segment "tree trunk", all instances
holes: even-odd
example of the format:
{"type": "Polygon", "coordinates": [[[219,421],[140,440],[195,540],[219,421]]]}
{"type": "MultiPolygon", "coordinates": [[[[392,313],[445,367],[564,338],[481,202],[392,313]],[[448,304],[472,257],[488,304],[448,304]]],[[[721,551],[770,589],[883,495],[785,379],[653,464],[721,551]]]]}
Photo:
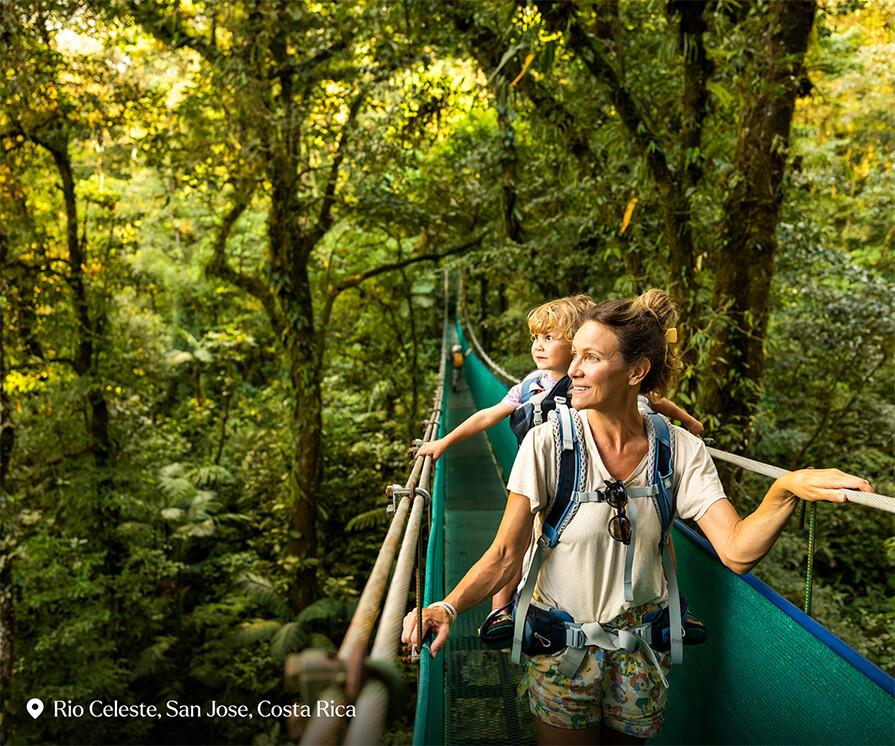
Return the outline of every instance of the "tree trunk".
{"type": "Polygon", "coordinates": [[[53,157],[61,178],[66,218],[66,231],[69,260],[69,282],[73,295],[73,304],[77,325],[76,344],[74,354],[74,369],[79,376],[88,376],[90,380],[87,397],[90,414],[88,421],[88,440],[99,467],[105,467],[110,454],[109,417],[108,406],[96,377],[96,344],[103,329],[104,316],[100,313],[91,319],[84,278],[85,259],[78,235],[78,222],[75,185],[67,141],[65,144],[48,147],[53,157]]]}
{"type": "Polygon", "coordinates": [[[765,27],[763,69],[754,87],[761,91],[741,122],[733,166],[734,181],[724,207],[721,243],[711,306],[717,310],[726,308],[731,322],[717,330],[710,354],[710,373],[699,411],[720,416],[728,430],[729,446],[744,446],[755,410],[764,363],[764,345],[770,310],[770,297],[777,243],[776,228],[783,195],[781,185],[786,172],[791,125],[803,62],[816,11],[816,0],[778,0],[771,4],[771,17],[765,27]]]}
{"type": "Polygon", "coordinates": [[[298,560],[289,591],[295,612],[314,601],[317,587],[316,562],[318,546],[316,528],[316,490],[319,470],[322,427],[322,405],[320,379],[322,350],[318,350],[311,285],[307,267],[307,258],[313,248],[305,241],[304,222],[305,207],[298,202],[295,190],[297,167],[290,157],[279,150],[281,156],[273,158],[268,173],[271,180],[272,194],[268,217],[269,252],[271,267],[271,289],[275,292],[284,355],[294,396],[291,411],[291,431],[289,476],[290,531],[287,546],[289,556],[298,560]]]}

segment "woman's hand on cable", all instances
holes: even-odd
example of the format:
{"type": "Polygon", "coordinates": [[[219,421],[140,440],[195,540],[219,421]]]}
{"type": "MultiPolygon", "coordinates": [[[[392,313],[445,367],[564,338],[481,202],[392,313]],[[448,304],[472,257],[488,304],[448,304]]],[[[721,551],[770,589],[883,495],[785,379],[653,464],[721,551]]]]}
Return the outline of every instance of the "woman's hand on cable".
{"type": "Polygon", "coordinates": [[[447,446],[443,444],[444,439],[439,439],[429,442],[423,443],[417,451],[417,457],[424,456],[431,453],[433,463],[437,461],[445,451],[447,446]]]}
{"type": "MultiPolygon", "coordinates": [[[[422,610],[422,636],[424,640],[430,630],[435,636],[430,646],[430,651],[433,658],[444,647],[450,632],[451,618],[449,612],[440,606],[422,610]]],[[[420,649],[417,609],[415,608],[405,616],[401,638],[403,643],[412,645],[416,650],[420,649]]]]}
{"type": "Polygon", "coordinates": [[[848,474],[837,469],[816,469],[810,468],[790,472],[777,479],[778,485],[795,496],[810,501],[847,502],[847,495],[843,490],[848,489],[866,492],[872,492],[871,486],[867,480],[848,474]]]}

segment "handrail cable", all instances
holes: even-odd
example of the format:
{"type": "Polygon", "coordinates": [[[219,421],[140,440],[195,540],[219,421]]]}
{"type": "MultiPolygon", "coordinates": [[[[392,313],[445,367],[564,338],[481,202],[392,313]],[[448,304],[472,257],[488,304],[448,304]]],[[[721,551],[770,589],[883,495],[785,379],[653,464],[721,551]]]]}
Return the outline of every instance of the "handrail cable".
{"type": "Polygon", "coordinates": [[[461,274],[458,282],[459,286],[460,302],[459,304],[465,324],[465,329],[473,346],[476,351],[477,356],[486,363],[486,365],[506,383],[513,385],[519,383],[519,379],[506,371],[490,358],[481,346],[476,336],[469,319],[465,297],[465,287],[461,274]]]}
{"type": "MultiPolygon", "coordinates": [[[[369,660],[375,663],[391,665],[397,654],[400,642],[401,625],[421,534],[422,519],[430,499],[429,483],[432,475],[432,456],[415,457],[406,485],[390,485],[386,491],[395,510],[388,530],[337,655],[337,662],[328,664],[325,671],[319,671],[319,653],[309,651],[288,657],[285,668],[286,682],[306,679],[321,673],[330,681],[321,698],[339,706],[355,700],[355,716],[351,718],[346,738],[346,743],[367,743],[377,741],[383,729],[390,697],[390,690],[383,681],[372,677],[359,691],[364,665],[365,651],[374,627],[396,552],[398,557],[369,660]],[[346,697],[346,689],[352,689],[356,697],[346,697]]],[[[425,427],[423,442],[429,442],[437,436],[443,411],[444,380],[447,354],[448,308],[446,296],[444,326],[438,381],[430,415],[423,423],[425,427]]],[[[315,713],[300,740],[303,746],[335,743],[344,721],[339,717],[318,717],[315,713]]]]}
{"type": "MultiPolygon", "coordinates": [[[[760,462],[711,447],[706,447],[709,454],[715,458],[735,465],[750,471],[775,479],[790,472],[782,468],[760,462]]],[[[842,492],[846,494],[848,501],[864,505],[885,511],[895,513],[895,498],[879,494],[842,488],[842,492]]]]}
{"type": "MultiPolygon", "coordinates": [[[[735,465],[750,471],[776,479],[790,472],[781,468],[707,446],[707,450],[712,457],[735,465]]],[[[895,498],[879,494],[842,488],[846,495],[849,501],[895,514],[895,498]]],[[[468,321],[465,305],[463,302],[463,316],[467,323],[464,333],[468,334],[469,340],[477,355],[493,372],[515,384],[519,383],[520,379],[513,377],[494,363],[481,347],[468,321]]],[[[461,300],[466,298],[461,295],[461,300]]]]}
{"type": "MultiPolygon", "coordinates": [[[[385,604],[382,617],[370,656],[371,660],[389,662],[393,661],[399,649],[402,627],[401,623],[406,606],[413,569],[416,561],[417,547],[421,528],[423,511],[426,503],[426,495],[417,495],[414,500],[411,516],[385,604]]],[[[351,721],[345,740],[345,744],[370,744],[371,733],[380,734],[384,728],[389,702],[389,691],[383,682],[373,680],[365,686],[358,697],[355,716],[351,721]]],[[[431,456],[425,456],[426,465],[431,464],[431,456]]],[[[424,481],[428,481],[427,473],[424,481]]]]}

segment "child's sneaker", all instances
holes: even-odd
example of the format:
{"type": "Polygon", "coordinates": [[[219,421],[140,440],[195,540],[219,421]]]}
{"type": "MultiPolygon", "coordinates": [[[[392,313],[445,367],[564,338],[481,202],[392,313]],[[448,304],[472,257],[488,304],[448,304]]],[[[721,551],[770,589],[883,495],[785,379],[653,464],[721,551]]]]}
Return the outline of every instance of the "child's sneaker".
{"type": "Polygon", "coordinates": [[[481,626],[478,631],[479,636],[483,643],[489,647],[502,645],[512,638],[514,625],[514,620],[505,607],[493,611],[488,615],[481,626]]]}

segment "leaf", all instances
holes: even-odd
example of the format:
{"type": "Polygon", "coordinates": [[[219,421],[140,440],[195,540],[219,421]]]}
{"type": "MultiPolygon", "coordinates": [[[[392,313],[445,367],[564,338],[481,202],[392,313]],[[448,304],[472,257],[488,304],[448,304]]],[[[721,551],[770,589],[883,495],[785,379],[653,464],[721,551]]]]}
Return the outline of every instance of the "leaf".
{"type": "Polygon", "coordinates": [[[203,538],[211,536],[215,533],[215,526],[214,519],[209,517],[205,520],[197,523],[193,523],[180,527],[177,533],[187,536],[203,538]]]}
{"type": "Polygon", "coordinates": [[[308,638],[308,633],[301,622],[294,621],[282,625],[273,637],[271,645],[271,651],[273,656],[278,659],[285,659],[290,653],[297,652],[303,648],[308,638]]]}
{"type": "Polygon", "coordinates": [[[334,653],[336,653],[338,649],[334,642],[325,634],[315,632],[311,634],[308,640],[307,647],[322,649],[334,653]]]}
{"type": "Polygon", "coordinates": [[[622,223],[620,230],[620,234],[624,233],[629,224],[635,207],[638,201],[638,198],[632,197],[625,210],[622,223]]]}
{"type": "Polygon", "coordinates": [[[267,640],[274,636],[281,627],[283,623],[273,620],[259,619],[255,619],[249,622],[245,622],[240,625],[238,629],[230,638],[230,643],[236,646],[250,645],[262,640],[267,640]]]}
{"type": "Polygon", "coordinates": [[[535,58],[535,55],[530,53],[526,57],[523,64],[522,69],[515,79],[510,83],[510,87],[514,87],[525,74],[532,62],[535,58]]]}
{"type": "Polygon", "coordinates": [[[311,604],[296,616],[296,620],[306,624],[314,621],[327,620],[335,621],[341,618],[345,618],[352,612],[355,605],[342,599],[327,597],[319,600],[311,604]]]}
{"type": "Polygon", "coordinates": [[[174,521],[180,521],[185,515],[185,511],[179,508],[173,507],[162,509],[161,514],[165,520],[174,521]]]}
{"type": "Polygon", "coordinates": [[[345,527],[346,531],[364,530],[389,523],[389,519],[388,515],[382,507],[378,507],[355,516],[349,520],[345,527]]]}
{"type": "Polygon", "coordinates": [[[153,674],[158,670],[159,665],[163,660],[166,654],[177,641],[175,636],[168,635],[156,638],[156,642],[141,653],[140,658],[134,670],[133,675],[134,679],[153,674]]]}
{"type": "Polygon", "coordinates": [[[193,359],[193,355],[187,351],[175,350],[168,353],[168,363],[173,366],[176,366],[190,361],[193,359]]]}
{"type": "Polygon", "coordinates": [[[162,477],[159,482],[159,488],[163,495],[169,500],[175,502],[190,498],[196,493],[195,489],[190,481],[184,478],[172,478],[162,477]]]}
{"type": "Polygon", "coordinates": [[[286,603],[279,595],[269,581],[253,573],[246,573],[237,579],[236,585],[244,594],[261,605],[281,620],[288,620],[292,615],[286,603]]]}
{"type": "Polygon", "coordinates": [[[197,487],[207,487],[216,484],[225,484],[233,481],[233,477],[227,469],[218,465],[209,465],[207,466],[200,466],[191,470],[186,474],[186,478],[190,479],[197,487]]]}
{"type": "Polygon", "coordinates": [[[493,81],[494,78],[498,73],[506,64],[509,60],[519,52],[527,47],[527,43],[520,43],[511,47],[505,52],[497,66],[488,78],[489,83],[493,81]]]}

